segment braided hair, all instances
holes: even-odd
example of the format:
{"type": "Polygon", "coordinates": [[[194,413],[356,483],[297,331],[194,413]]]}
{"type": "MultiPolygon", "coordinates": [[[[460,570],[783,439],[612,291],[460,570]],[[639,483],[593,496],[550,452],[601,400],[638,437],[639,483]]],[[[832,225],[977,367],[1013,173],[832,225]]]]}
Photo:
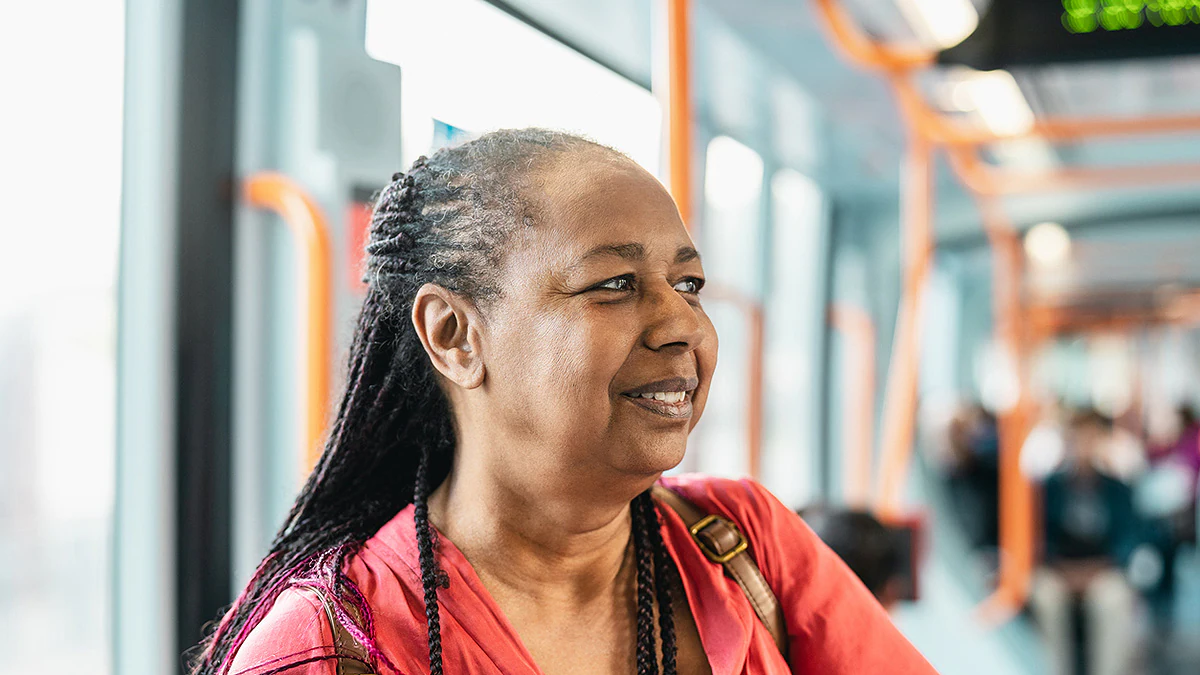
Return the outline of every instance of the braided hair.
{"type": "MultiPolygon", "coordinates": [[[[400,673],[377,646],[367,601],[344,572],[346,559],[400,511],[412,503],[424,594],[430,675],[443,673],[438,591],[448,587],[448,578],[438,566],[436,534],[429,522],[427,497],[450,473],[456,436],[448,403],[409,317],[418,288],[431,282],[482,305],[499,294],[496,273],[508,236],[530,220],[533,207],[524,196],[533,173],[568,152],[589,152],[612,159],[618,152],[576,136],[542,129],[500,130],[416,161],[407,173],[397,173],[378,198],[370,225],[366,278],[368,289],[358,319],[350,352],[347,383],[324,451],[250,582],[199,646],[193,649],[191,675],[227,675],[239,647],[285,589],[301,584],[318,585],[332,598],[337,622],[365,647],[378,672],[400,673]]],[[[663,675],[676,675],[672,588],[678,588],[678,573],[663,544],[653,501],[647,491],[631,502],[633,540],[637,569],[637,674],[658,675],[660,645],[652,617],[657,600],[663,675]]],[[[339,655],[306,654],[261,673],[268,675],[339,655]]]]}

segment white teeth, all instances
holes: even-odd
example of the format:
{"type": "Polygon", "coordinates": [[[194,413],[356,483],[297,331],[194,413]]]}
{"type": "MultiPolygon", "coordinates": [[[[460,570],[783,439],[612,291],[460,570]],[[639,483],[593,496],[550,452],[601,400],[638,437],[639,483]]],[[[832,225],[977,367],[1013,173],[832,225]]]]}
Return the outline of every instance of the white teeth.
{"type": "Polygon", "coordinates": [[[674,404],[682,403],[686,397],[686,392],[679,391],[675,392],[656,392],[639,394],[641,398],[652,399],[663,402],[674,404]]]}

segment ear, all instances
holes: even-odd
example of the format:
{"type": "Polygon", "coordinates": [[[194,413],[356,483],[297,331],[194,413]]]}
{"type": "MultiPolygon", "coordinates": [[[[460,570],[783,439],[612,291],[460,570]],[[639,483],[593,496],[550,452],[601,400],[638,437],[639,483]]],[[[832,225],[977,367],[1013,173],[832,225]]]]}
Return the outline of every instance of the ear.
{"type": "Polygon", "coordinates": [[[480,318],[473,305],[463,297],[435,284],[426,284],[418,290],[414,300],[412,315],[413,325],[434,367],[445,377],[459,386],[469,390],[478,387],[483,383],[485,372],[481,354],[478,325],[480,318]]]}

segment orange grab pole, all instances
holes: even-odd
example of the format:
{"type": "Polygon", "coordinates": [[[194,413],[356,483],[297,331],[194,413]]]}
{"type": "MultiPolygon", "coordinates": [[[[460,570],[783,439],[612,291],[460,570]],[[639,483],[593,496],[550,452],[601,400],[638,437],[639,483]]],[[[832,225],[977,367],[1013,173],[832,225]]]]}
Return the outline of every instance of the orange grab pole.
{"type": "MultiPolygon", "coordinates": [[[[667,105],[669,188],[683,221],[690,231],[693,226],[692,165],[691,55],[690,32],[690,0],[666,0],[667,17],[669,85],[667,105]]],[[[735,303],[746,313],[750,328],[750,358],[749,387],[747,408],[749,472],[752,477],[760,477],[763,421],[763,367],[765,332],[765,321],[762,307],[751,299],[730,295],[727,299],[735,303]]]]}
{"type": "Polygon", "coordinates": [[[920,322],[924,287],[931,264],[933,179],[932,148],[924,138],[916,135],[911,141],[906,160],[902,225],[904,240],[904,278],[886,385],[882,423],[880,486],[876,509],[882,519],[894,521],[901,516],[903,508],[903,494],[911,461],[917,405],[920,347],[920,322]]]}
{"type": "Polygon", "coordinates": [[[274,173],[260,173],[250,177],[244,182],[243,192],[245,200],[253,206],[273,211],[281,217],[295,235],[300,249],[306,278],[301,296],[302,305],[305,309],[304,330],[304,413],[302,422],[303,456],[305,473],[315,466],[323,448],[327,410],[330,398],[330,366],[332,339],[331,275],[331,249],[327,220],[313,199],[287,177],[274,173]]]}
{"type": "Polygon", "coordinates": [[[875,326],[869,313],[858,307],[836,304],[829,309],[829,320],[835,330],[842,334],[847,344],[847,354],[843,365],[851,375],[846,379],[849,386],[845,387],[842,424],[846,460],[845,491],[847,504],[856,508],[865,508],[868,504],[872,475],[874,432],[874,415],[876,388],[875,352],[876,346],[875,326]]]}
{"type": "Polygon", "coordinates": [[[689,0],[667,0],[668,61],[669,71],[668,110],[668,157],[670,191],[679,210],[681,218],[688,228],[692,228],[692,150],[691,129],[692,125],[690,83],[690,13],[689,0]]]}
{"type": "Polygon", "coordinates": [[[1035,523],[1033,487],[1020,468],[1020,453],[1033,421],[1034,403],[1029,394],[1027,366],[1030,352],[1029,337],[1022,323],[1024,313],[1020,292],[1023,263],[1023,252],[1019,236],[1003,214],[1001,205],[995,199],[979,198],[979,207],[993,252],[993,297],[996,340],[1009,354],[1018,381],[1018,396],[1012,407],[999,416],[1000,451],[999,484],[999,546],[1002,551],[997,588],[980,606],[979,615],[991,624],[1005,621],[1019,612],[1027,594],[1035,562],[1035,523]]]}

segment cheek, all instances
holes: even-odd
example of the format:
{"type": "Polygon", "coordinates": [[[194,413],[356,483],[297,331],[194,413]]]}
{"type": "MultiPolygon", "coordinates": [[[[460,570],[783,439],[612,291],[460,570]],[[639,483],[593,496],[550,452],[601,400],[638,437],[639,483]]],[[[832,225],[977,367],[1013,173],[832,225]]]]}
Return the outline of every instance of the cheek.
{"type": "Polygon", "coordinates": [[[538,344],[548,353],[547,365],[553,370],[551,376],[562,384],[578,390],[578,394],[585,398],[608,397],[610,383],[627,356],[628,350],[622,335],[604,322],[588,321],[586,317],[565,318],[560,316],[548,321],[549,327],[538,337],[538,344]]]}
{"type": "Polygon", "coordinates": [[[610,382],[625,360],[628,349],[621,335],[605,322],[592,321],[586,316],[560,313],[531,316],[530,321],[512,322],[497,338],[497,364],[492,370],[497,391],[538,417],[547,417],[554,424],[600,415],[607,417],[610,382]]]}
{"type": "Polygon", "coordinates": [[[700,314],[703,325],[704,339],[694,352],[697,363],[697,377],[699,381],[699,385],[693,399],[693,415],[690,427],[694,428],[702,415],[707,399],[717,362],[719,342],[715,328],[707,315],[702,312],[700,314]]]}

